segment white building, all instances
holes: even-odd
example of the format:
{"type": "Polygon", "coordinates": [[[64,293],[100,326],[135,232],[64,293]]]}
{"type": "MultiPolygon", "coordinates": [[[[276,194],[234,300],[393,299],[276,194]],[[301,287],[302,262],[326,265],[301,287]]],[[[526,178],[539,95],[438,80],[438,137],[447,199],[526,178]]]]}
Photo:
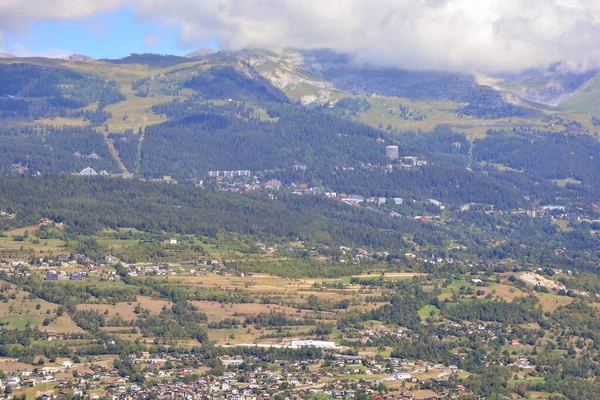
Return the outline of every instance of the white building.
{"type": "Polygon", "coordinates": [[[324,341],[314,340],[291,340],[288,347],[296,349],[306,347],[313,347],[325,349],[333,349],[337,348],[335,342],[324,341]]]}
{"type": "Polygon", "coordinates": [[[404,380],[409,380],[412,378],[410,374],[405,372],[395,372],[394,375],[394,379],[397,380],[406,381],[404,380]]]}
{"type": "Polygon", "coordinates": [[[398,146],[386,146],[386,155],[389,160],[394,161],[392,160],[397,160],[399,157],[399,153],[398,146]]]}
{"type": "Polygon", "coordinates": [[[96,176],[98,175],[96,171],[93,168],[89,167],[87,168],[86,168],[79,173],[79,175],[84,176],[96,176]]]}
{"type": "Polygon", "coordinates": [[[428,202],[433,205],[441,209],[442,210],[446,209],[445,208],[440,201],[433,199],[428,199],[428,202]]]}

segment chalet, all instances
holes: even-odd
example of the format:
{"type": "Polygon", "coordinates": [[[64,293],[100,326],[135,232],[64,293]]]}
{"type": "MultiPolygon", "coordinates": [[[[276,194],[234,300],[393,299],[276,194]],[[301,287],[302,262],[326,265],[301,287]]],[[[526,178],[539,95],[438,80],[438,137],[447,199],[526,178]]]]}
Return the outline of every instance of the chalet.
{"type": "Polygon", "coordinates": [[[75,272],[70,274],[70,280],[75,281],[79,281],[83,280],[83,274],[75,272]]]}
{"type": "Polygon", "coordinates": [[[266,182],[265,181],[264,188],[267,189],[278,189],[282,186],[282,182],[276,179],[272,179],[266,182]]]}
{"type": "Polygon", "coordinates": [[[351,204],[354,203],[361,203],[364,201],[364,197],[360,195],[348,195],[346,200],[345,200],[346,202],[351,204]]]}
{"type": "Polygon", "coordinates": [[[69,260],[69,256],[66,254],[60,254],[57,256],[57,260],[61,262],[67,262],[69,260]]]}
{"type": "Polygon", "coordinates": [[[291,170],[295,172],[302,171],[306,171],[307,167],[307,165],[302,163],[295,163],[290,166],[291,170]]]}
{"type": "Polygon", "coordinates": [[[228,356],[224,356],[220,358],[221,363],[225,366],[238,366],[242,364],[244,359],[240,356],[236,356],[232,357],[228,356]]]}
{"type": "Polygon", "coordinates": [[[21,379],[17,376],[13,376],[7,383],[8,386],[15,387],[19,387],[20,385],[21,379]]]}
{"type": "Polygon", "coordinates": [[[433,199],[428,199],[428,203],[433,205],[441,209],[442,210],[446,209],[445,208],[440,201],[433,199]]]}
{"type": "Polygon", "coordinates": [[[49,281],[57,281],[58,279],[58,274],[57,274],[54,272],[48,272],[45,277],[44,280],[49,281]]]}
{"type": "Polygon", "coordinates": [[[409,373],[403,372],[395,372],[394,375],[394,379],[397,380],[403,381],[412,379],[412,377],[409,373]]]}
{"type": "Polygon", "coordinates": [[[93,168],[89,167],[88,167],[84,169],[78,174],[81,176],[98,176],[98,174],[93,168]]]}

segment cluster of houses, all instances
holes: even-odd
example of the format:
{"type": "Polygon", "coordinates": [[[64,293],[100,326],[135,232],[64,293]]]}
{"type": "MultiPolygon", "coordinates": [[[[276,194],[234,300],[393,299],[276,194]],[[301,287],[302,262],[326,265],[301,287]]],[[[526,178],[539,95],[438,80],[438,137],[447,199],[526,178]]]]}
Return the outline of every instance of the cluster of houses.
{"type": "Polygon", "coordinates": [[[580,208],[573,212],[567,212],[567,207],[563,205],[555,205],[533,206],[528,209],[504,210],[497,210],[493,204],[473,203],[469,203],[459,206],[459,212],[475,212],[480,214],[495,215],[499,216],[503,215],[518,216],[534,218],[548,218],[552,220],[573,222],[590,223],[600,224],[600,219],[597,214],[600,210],[600,205],[593,203],[591,205],[591,214],[586,210],[580,208]]]}
{"type": "Polygon", "coordinates": [[[2,217],[8,219],[12,219],[16,217],[16,214],[14,213],[9,212],[5,210],[0,210],[0,217],[2,217]]]}
{"type": "Polygon", "coordinates": [[[148,274],[156,275],[161,276],[173,275],[177,275],[177,273],[173,271],[169,271],[169,267],[168,264],[159,263],[155,263],[150,265],[144,266],[129,265],[125,266],[128,275],[133,277],[138,276],[142,276],[148,274]]]}
{"type": "Polygon", "coordinates": [[[66,254],[62,253],[55,256],[43,257],[37,258],[31,262],[43,269],[58,267],[64,268],[79,267],[84,267],[89,268],[106,266],[96,262],[84,254],[79,253],[66,254]]]}
{"type": "MultiPolygon", "coordinates": [[[[15,391],[27,386],[41,388],[51,383],[53,389],[40,390],[36,398],[54,398],[59,395],[80,395],[87,394],[87,398],[128,399],[146,398],[173,399],[193,399],[268,400],[274,398],[298,399],[320,393],[336,398],[354,398],[359,392],[367,394],[371,399],[402,400],[419,400],[425,398],[416,396],[413,391],[405,390],[389,394],[380,393],[385,382],[396,381],[405,381],[414,386],[424,379],[441,382],[445,377],[461,372],[455,367],[418,360],[414,362],[393,358],[376,361],[373,357],[336,354],[317,359],[292,360],[276,360],[265,364],[259,356],[223,355],[218,358],[226,370],[218,375],[200,373],[198,367],[188,366],[193,363],[202,368],[203,361],[193,354],[153,353],[143,352],[141,356],[133,354],[129,356],[130,361],[142,368],[144,379],[153,383],[149,385],[140,385],[128,376],[122,376],[117,369],[106,368],[106,361],[97,357],[82,357],[78,365],[69,360],[58,361],[55,366],[21,370],[6,374],[5,380],[0,382],[0,387],[11,386],[15,391]],[[362,379],[347,378],[348,375],[361,375],[362,379]]],[[[466,389],[457,384],[452,392],[459,393],[466,389]]],[[[426,398],[433,399],[448,398],[447,394],[426,398]]]]}

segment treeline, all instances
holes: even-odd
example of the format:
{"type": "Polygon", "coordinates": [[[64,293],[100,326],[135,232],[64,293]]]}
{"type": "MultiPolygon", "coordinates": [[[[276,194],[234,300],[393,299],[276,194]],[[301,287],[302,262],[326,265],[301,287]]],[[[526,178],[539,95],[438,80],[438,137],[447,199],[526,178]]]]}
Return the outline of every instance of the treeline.
{"type": "Polygon", "coordinates": [[[6,174],[14,172],[16,168],[25,168],[27,173],[32,174],[39,172],[45,174],[55,174],[63,172],[78,172],[87,167],[92,167],[98,171],[105,170],[112,172],[118,171],[118,165],[110,153],[103,136],[92,129],[79,127],[66,127],[59,128],[47,125],[42,127],[26,127],[0,128],[0,173],[6,174]]]}
{"type": "MultiPolygon", "coordinates": [[[[225,170],[248,169],[255,171],[276,169],[271,175],[288,184],[300,181],[324,185],[334,191],[381,197],[435,198],[446,203],[461,204],[472,202],[494,204],[501,209],[525,207],[524,193],[515,189],[513,185],[480,172],[466,170],[470,143],[465,136],[441,127],[428,134],[413,134],[399,135],[396,139],[401,155],[424,157],[431,165],[407,171],[396,168],[391,174],[363,167],[369,164],[387,165],[384,142],[375,140],[385,138],[384,133],[370,127],[320,112],[294,106],[269,106],[268,114],[279,119],[275,122],[266,122],[254,117],[248,118],[252,110],[239,103],[232,103],[219,107],[190,100],[182,102],[176,101],[153,107],[154,112],[169,116],[175,121],[147,128],[141,154],[141,169],[146,176],[161,176],[167,173],[173,176],[187,178],[206,176],[207,170],[225,170]],[[291,171],[289,167],[294,161],[307,164],[307,170],[301,174],[291,171]],[[342,166],[352,167],[343,171],[342,166]]],[[[133,146],[134,136],[118,146],[133,146]]]]}
{"type": "Polygon", "coordinates": [[[63,306],[62,310],[66,310],[72,312],[78,304],[89,304],[93,303],[114,304],[118,302],[136,302],[138,295],[147,295],[151,293],[143,288],[132,286],[123,287],[114,285],[110,286],[102,286],[91,284],[85,284],[81,282],[74,284],[71,282],[46,282],[36,277],[18,278],[13,276],[9,277],[3,272],[0,277],[9,282],[43,300],[63,306]]]}
{"type": "MultiPolygon", "coordinates": [[[[374,142],[384,133],[370,127],[301,107],[285,106],[268,110],[279,118],[276,122],[270,122],[232,117],[230,109],[218,114],[211,110],[188,116],[182,119],[146,128],[141,161],[143,173],[148,176],[160,176],[164,174],[185,178],[202,177],[210,170],[224,170],[249,169],[255,171],[279,168],[288,169],[293,162],[301,162],[324,175],[328,173],[333,165],[385,162],[385,145],[374,142]]],[[[155,111],[167,112],[174,106],[163,106],[155,111]]]]}
{"type": "Polygon", "coordinates": [[[246,317],[243,324],[252,325],[263,327],[263,326],[270,327],[297,326],[315,326],[315,320],[307,317],[301,319],[293,318],[282,312],[272,312],[270,313],[261,313],[246,317]]]}
{"type": "Polygon", "coordinates": [[[219,105],[207,101],[198,96],[194,96],[184,100],[177,99],[169,102],[153,105],[151,109],[156,115],[163,115],[172,120],[180,120],[187,116],[207,113],[230,116],[237,116],[250,119],[255,118],[259,119],[254,114],[254,108],[247,106],[246,103],[234,101],[219,105]]]}
{"type": "Polygon", "coordinates": [[[441,309],[442,315],[452,320],[459,321],[464,320],[474,322],[480,321],[493,322],[498,322],[508,324],[522,324],[539,321],[542,315],[542,309],[537,307],[538,299],[534,296],[530,296],[526,298],[516,298],[513,302],[499,301],[490,301],[478,300],[470,302],[460,302],[456,304],[450,304],[446,303],[441,309]]]}
{"type": "Polygon", "coordinates": [[[0,65],[0,97],[0,112],[3,118],[14,118],[21,117],[34,119],[64,117],[74,118],[83,117],[91,122],[95,126],[101,125],[110,115],[102,111],[106,105],[118,102],[125,99],[116,82],[112,81],[108,82],[98,75],[80,73],[76,71],[60,67],[48,67],[29,64],[14,63],[16,64],[0,65]],[[96,112],[78,110],[95,102],[99,103],[96,112]]]}
{"type": "Polygon", "coordinates": [[[199,95],[208,100],[219,99],[242,101],[252,101],[260,104],[273,102],[280,103],[289,103],[289,99],[281,90],[276,88],[265,78],[260,75],[248,64],[239,61],[231,65],[220,67],[214,67],[208,70],[199,70],[195,76],[184,83],[184,87],[195,90],[199,95]]]}
{"type": "Polygon", "coordinates": [[[323,262],[300,258],[288,259],[290,260],[266,261],[242,262],[231,263],[228,265],[240,271],[271,274],[289,278],[312,277],[317,277],[338,278],[343,276],[347,276],[364,272],[369,266],[365,264],[353,264],[329,262],[323,262]]]}
{"type": "Polygon", "coordinates": [[[65,222],[67,234],[90,234],[105,228],[134,228],[147,232],[167,232],[215,237],[220,231],[254,235],[265,239],[319,240],[334,243],[388,248],[403,247],[404,222],[386,215],[348,206],[328,199],[304,196],[283,195],[276,201],[270,200],[266,195],[258,194],[241,195],[218,193],[184,185],[164,185],[99,177],[91,178],[67,176],[43,176],[39,177],[5,177],[0,179],[0,204],[9,211],[17,214],[17,218],[0,221],[3,227],[34,225],[44,216],[58,222],[65,222]]]}
{"type": "Polygon", "coordinates": [[[535,135],[521,132],[490,131],[486,138],[474,141],[473,157],[479,161],[501,164],[522,172],[518,173],[504,173],[499,176],[510,181],[520,188],[526,187],[531,193],[541,197],[547,202],[556,197],[556,191],[561,191],[561,196],[577,200],[594,201],[596,194],[600,189],[600,169],[596,159],[600,151],[600,143],[591,136],[581,135],[572,135],[565,133],[547,133],[535,135]],[[582,184],[566,183],[565,189],[561,190],[549,180],[560,180],[569,178],[582,184]],[[540,185],[539,181],[546,181],[546,185],[540,185]]]}

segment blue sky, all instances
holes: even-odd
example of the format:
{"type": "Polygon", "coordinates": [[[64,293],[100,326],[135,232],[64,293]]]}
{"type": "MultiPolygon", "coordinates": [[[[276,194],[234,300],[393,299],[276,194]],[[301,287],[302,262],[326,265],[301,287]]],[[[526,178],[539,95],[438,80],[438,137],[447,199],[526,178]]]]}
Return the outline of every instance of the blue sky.
{"type": "Polygon", "coordinates": [[[154,53],[182,55],[202,47],[217,47],[216,42],[200,43],[194,48],[181,47],[178,38],[180,34],[178,26],[168,26],[162,23],[136,20],[134,13],[128,9],[122,9],[115,12],[100,14],[88,19],[75,21],[44,21],[31,23],[28,28],[21,33],[4,33],[4,51],[10,53],[21,56],[39,55],[52,57],[68,55],[74,53],[87,55],[97,59],[104,58],[117,58],[127,56],[132,53],[139,53],[150,52],[154,53]]]}
{"type": "Polygon", "coordinates": [[[356,0],[0,0],[0,50],[18,55],[64,56],[73,53],[82,53],[97,58],[126,56],[133,52],[150,52],[182,55],[207,45],[206,41],[214,38],[211,48],[217,42],[225,49],[236,50],[255,47],[278,49],[289,47],[306,49],[329,48],[356,56],[356,61],[384,67],[392,67],[490,73],[511,72],[557,64],[566,71],[582,71],[600,68],[600,1],[584,0],[356,0]]]}

